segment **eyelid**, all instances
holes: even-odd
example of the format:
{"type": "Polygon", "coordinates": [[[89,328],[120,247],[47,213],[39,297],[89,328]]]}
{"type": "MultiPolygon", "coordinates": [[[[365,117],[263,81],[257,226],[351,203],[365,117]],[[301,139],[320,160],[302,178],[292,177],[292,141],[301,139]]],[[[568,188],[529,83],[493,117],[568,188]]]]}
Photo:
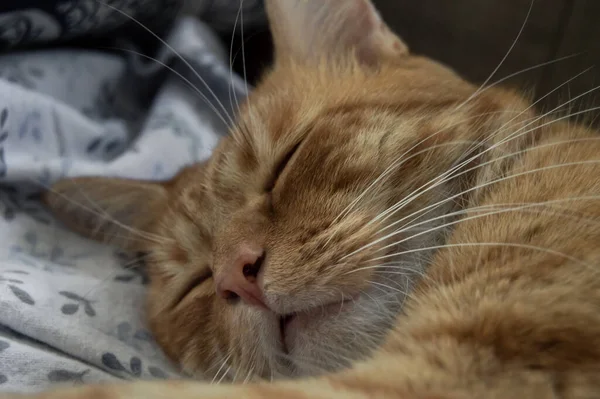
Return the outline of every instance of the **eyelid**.
{"type": "Polygon", "coordinates": [[[207,268],[207,269],[198,274],[191,279],[189,281],[184,287],[179,296],[175,304],[181,303],[185,298],[189,296],[190,293],[194,291],[194,289],[202,284],[212,277],[212,271],[207,268]]]}
{"type": "Polygon", "coordinates": [[[265,190],[269,192],[273,190],[280,176],[283,172],[295,153],[296,153],[302,142],[301,140],[291,148],[281,160],[280,160],[271,180],[267,186],[265,190]]]}

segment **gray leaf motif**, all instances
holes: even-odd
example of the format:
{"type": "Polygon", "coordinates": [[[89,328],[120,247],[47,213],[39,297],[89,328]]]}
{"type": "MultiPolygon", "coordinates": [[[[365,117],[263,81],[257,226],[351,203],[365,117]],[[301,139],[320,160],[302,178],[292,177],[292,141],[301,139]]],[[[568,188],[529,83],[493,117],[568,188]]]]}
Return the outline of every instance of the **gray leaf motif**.
{"type": "Polygon", "coordinates": [[[64,304],[61,308],[61,312],[66,315],[72,315],[78,312],[81,307],[83,307],[84,311],[87,316],[92,317],[96,316],[96,312],[91,304],[92,302],[74,293],[67,291],[60,291],[59,294],[76,303],[70,303],[64,304]]]}
{"type": "Polygon", "coordinates": [[[142,372],[142,364],[141,360],[137,357],[132,357],[130,361],[130,365],[131,371],[135,376],[140,377],[142,372]]]}
{"type": "Polygon", "coordinates": [[[102,357],[102,361],[103,365],[113,370],[124,372],[129,372],[123,366],[114,354],[110,353],[105,353],[102,357]]]}
{"type": "Polygon", "coordinates": [[[137,277],[134,275],[119,275],[114,278],[115,281],[122,282],[129,282],[135,279],[137,277]]]}
{"type": "Polygon", "coordinates": [[[0,373],[0,385],[1,385],[7,382],[8,380],[8,378],[4,375],[0,373]]]}
{"type": "Polygon", "coordinates": [[[35,303],[34,299],[26,292],[20,288],[13,285],[9,285],[8,287],[19,300],[24,303],[30,305],[34,305],[35,303]]]}
{"type": "Polygon", "coordinates": [[[5,108],[0,111],[0,143],[4,142],[6,140],[8,136],[8,131],[4,129],[7,128],[6,123],[8,119],[8,110],[9,109],[5,108]]]}
{"type": "Polygon", "coordinates": [[[107,156],[115,155],[123,148],[125,144],[122,140],[117,138],[113,139],[95,138],[87,145],[86,151],[88,154],[93,153],[100,151],[107,156]]]}
{"type": "Polygon", "coordinates": [[[152,342],[152,338],[151,334],[147,331],[142,329],[134,330],[129,322],[123,322],[118,325],[116,330],[116,334],[119,340],[136,349],[137,350],[141,350],[140,342],[152,342]]]}
{"type": "Polygon", "coordinates": [[[90,372],[90,368],[81,372],[74,372],[62,369],[52,370],[47,376],[49,381],[54,382],[60,383],[65,382],[84,383],[83,378],[86,374],[90,372]]]}
{"type": "Polygon", "coordinates": [[[153,377],[161,379],[166,379],[169,377],[168,376],[165,372],[158,368],[153,366],[150,366],[148,369],[149,372],[153,377]]]}
{"type": "Polygon", "coordinates": [[[79,304],[66,304],[61,307],[62,314],[71,315],[75,313],[79,310],[79,304]]]}
{"type": "Polygon", "coordinates": [[[37,142],[41,141],[41,134],[40,125],[42,118],[41,113],[37,110],[33,110],[26,116],[24,121],[21,124],[19,128],[18,137],[22,139],[28,136],[30,136],[37,142]]]}
{"type": "Polygon", "coordinates": [[[7,120],[8,118],[8,110],[9,109],[5,108],[0,111],[0,128],[4,128],[7,120]]]}
{"type": "Polygon", "coordinates": [[[96,151],[97,149],[100,145],[102,141],[102,139],[100,138],[96,138],[89,143],[87,147],[86,152],[90,153],[96,151]]]}
{"type": "Polygon", "coordinates": [[[84,305],[84,310],[87,315],[91,317],[93,317],[97,314],[96,313],[94,309],[90,304],[89,302],[85,302],[84,305]]]}
{"type": "Polygon", "coordinates": [[[66,297],[67,298],[76,301],[80,301],[85,300],[85,299],[78,295],[74,293],[66,291],[60,291],[59,294],[66,297]]]}
{"type": "Polygon", "coordinates": [[[0,177],[2,177],[6,176],[7,169],[4,156],[4,148],[0,148],[0,177]]]}
{"type": "Polygon", "coordinates": [[[117,335],[120,341],[127,341],[132,330],[131,325],[127,322],[121,322],[117,327],[117,335]]]}
{"type": "MultiPolygon", "coordinates": [[[[141,377],[143,370],[143,365],[141,359],[135,356],[131,357],[129,364],[130,370],[127,370],[125,366],[121,363],[113,353],[105,352],[102,357],[102,364],[106,367],[112,370],[123,372],[136,377],[141,377]]],[[[169,376],[162,370],[153,366],[148,367],[148,371],[154,378],[165,379],[169,376]]]]}
{"type": "Polygon", "coordinates": [[[14,279],[9,279],[2,277],[0,277],[0,282],[8,282],[16,284],[23,284],[24,282],[20,280],[14,279]]]}
{"type": "Polygon", "coordinates": [[[152,336],[151,333],[145,330],[139,330],[134,334],[134,338],[135,338],[139,340],[150,341],[152,340],[152,336]]]}

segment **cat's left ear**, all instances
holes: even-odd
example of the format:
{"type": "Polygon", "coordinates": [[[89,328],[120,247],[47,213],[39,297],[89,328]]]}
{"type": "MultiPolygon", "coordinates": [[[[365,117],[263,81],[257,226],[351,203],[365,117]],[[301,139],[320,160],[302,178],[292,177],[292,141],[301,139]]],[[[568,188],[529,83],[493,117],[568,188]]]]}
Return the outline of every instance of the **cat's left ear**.
{"type": "Polygon", "coordinates": [[[58,219],[70,228],[87,237],[100,241],[113,244],[123,249],[133,251],[146,251],[149,243],[158,241],[152,231],[160,215],[167,207],[168,192],[166,187],[161,183],[135,180],[99,177],[80,177],[72,179],[64,179],[53,185],[49,191],[44,194],[44,201],[58,219]]]}
{"type": "Polygon", "coordinates": [[[386,25],[370,0],[266,0],[267,9],[275,46],[276,58],[291,57],[297,61],[319,60],[325,57],[342,58],[354,52],[359,60],[365,64],[376,65],[388,60],[408,55],[408,48],[386,25]]]}

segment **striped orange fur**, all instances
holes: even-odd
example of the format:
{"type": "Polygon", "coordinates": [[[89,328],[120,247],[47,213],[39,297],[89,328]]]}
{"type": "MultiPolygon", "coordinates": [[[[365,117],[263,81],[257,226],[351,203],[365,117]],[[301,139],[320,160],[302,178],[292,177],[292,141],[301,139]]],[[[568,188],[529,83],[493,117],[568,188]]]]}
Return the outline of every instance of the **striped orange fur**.
{"type": "Polygon", "coordinates": [[[403,42],[388,30],[368,0],[266,0],[276,45],[276,63],[242,107],[236,126],[206,163],[190,166],[168,182],[159,183],[90,178],[59,182],[46,200],[59,217],[79,232],[131,249],[151,252],[147,317],[158,342],[184,372],[199,378],[235,384],[209,384],[195,381],[136,382],[120,385],[86,386],[38,394],[36,398],[190,398],[395,398],[418,399],[600,397],[600,202],[600,137],[594,130],[568,123],[560,115],[536,113],[532,103],[515,93],[496,88],[478,88],[432,60],[410,54],[403,42]],[[232,254],[248,243],[260,246],[266,253],[258,278],[268,311],[215,295],[215,280],[232,263],[232,254]],[[63,196],[83,202],[82,191],[107,213],[95,216],[69,205],[63,196]],[[281,317],[292,315],[296,320],[293,328],[280,330],[281,317]]]}

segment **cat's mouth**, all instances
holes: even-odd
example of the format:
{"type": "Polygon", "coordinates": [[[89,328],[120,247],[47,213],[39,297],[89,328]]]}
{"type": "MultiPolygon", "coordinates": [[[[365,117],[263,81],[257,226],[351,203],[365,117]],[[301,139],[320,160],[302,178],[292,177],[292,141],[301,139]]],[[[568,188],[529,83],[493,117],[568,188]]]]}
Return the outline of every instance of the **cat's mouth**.
{"type": "Polygon", "coordinates": [[[351,298],[306,310],[301,312],[297,312],[281,316],[279,318],[280,341],[282,350],[285,354],[288,354],[292,348],[290,347],[293,340],[300,330],[307,328],[309,325],[311,320],[327,317],[334,317],[344,311],[348,305],[354,304],[356,297],[351,298]]]}
{"type": "Polygon", "coordinates": [[[280,340],[282,347],[282,349],[285,354],[289,354],[289,350],[286,341],[286,330],[290,322],[296,317],[296,313],[286,315],[279,318],[280,336],[280,340]]]}

